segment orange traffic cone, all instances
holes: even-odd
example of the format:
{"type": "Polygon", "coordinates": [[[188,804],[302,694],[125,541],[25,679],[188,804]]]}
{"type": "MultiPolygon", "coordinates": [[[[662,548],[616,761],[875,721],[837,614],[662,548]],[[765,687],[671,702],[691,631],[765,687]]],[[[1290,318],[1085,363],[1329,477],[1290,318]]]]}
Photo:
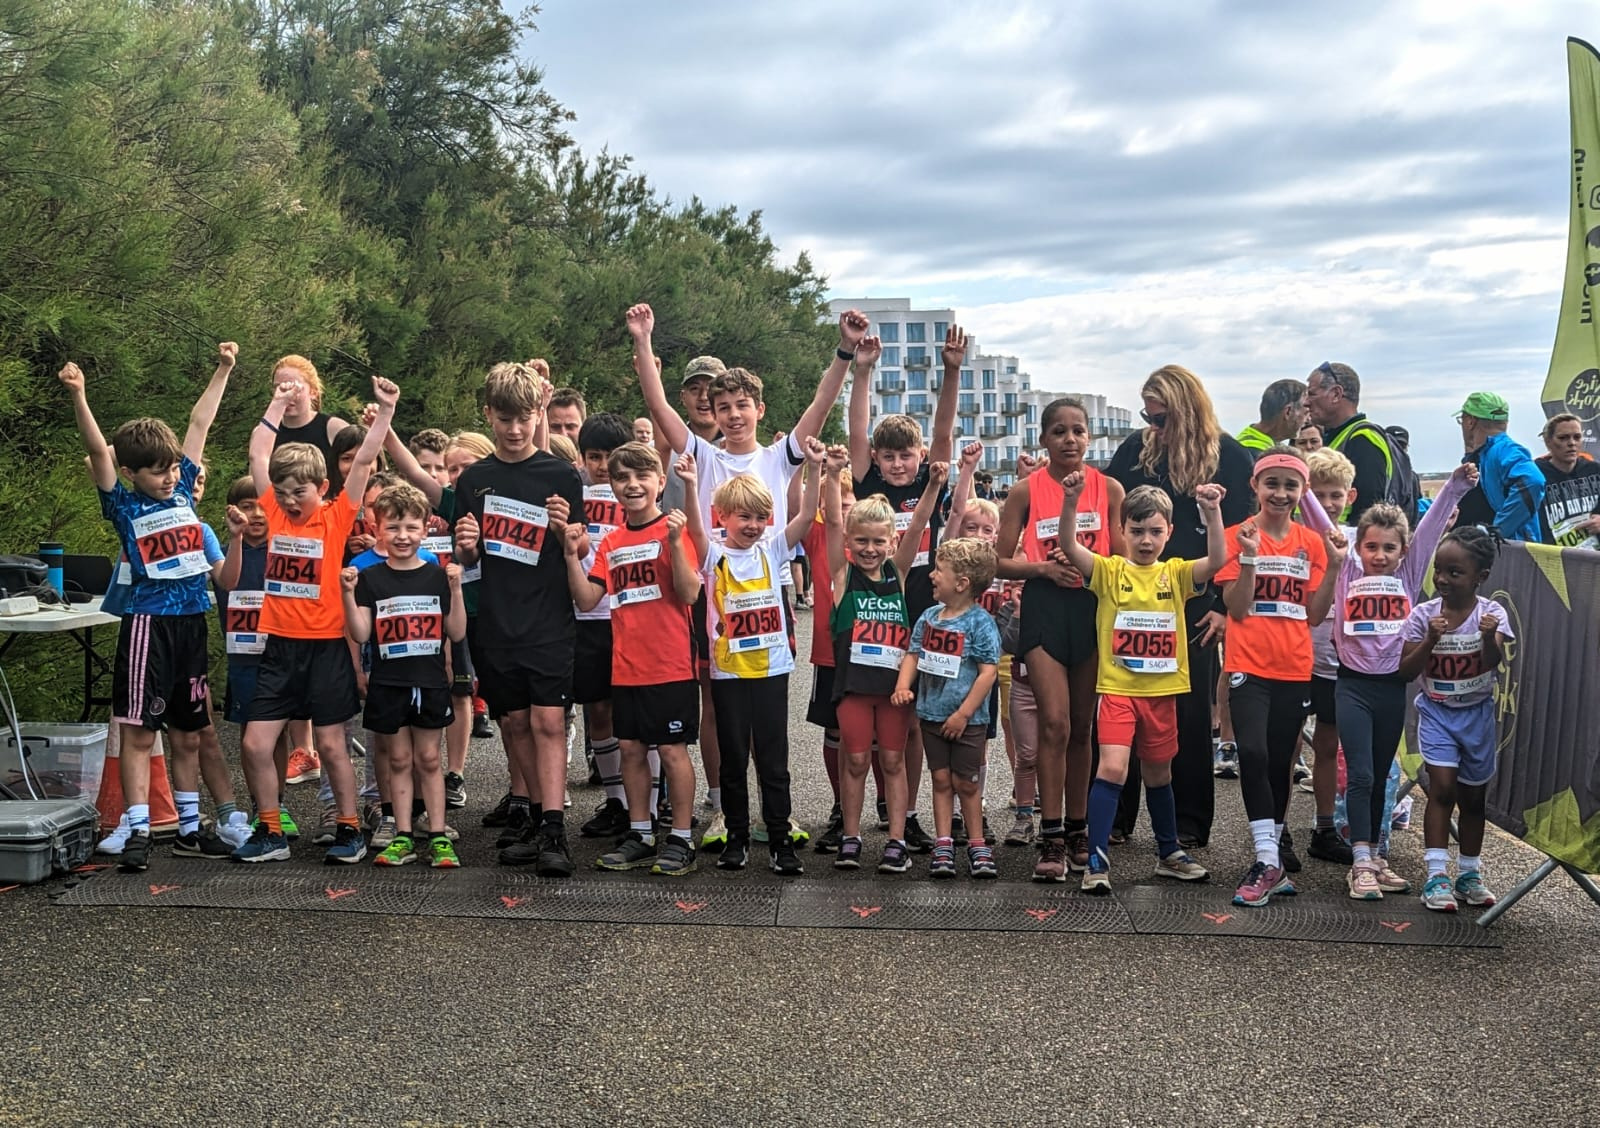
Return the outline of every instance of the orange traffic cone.
{"type": "MultiPolygon", "coordinates": [[[[120,777],[120,726],[113,721],[108,727],[106,758],[97,802],[102,832],[108,833],[116,828],[125,811],[125,802],[120,777]]],[[[177,830],[178,818],[168,776],[162,736],[157,734],[154,748],[150,757],[150,779],[149,800],[152,834],[172,833],[177,830]]]]}

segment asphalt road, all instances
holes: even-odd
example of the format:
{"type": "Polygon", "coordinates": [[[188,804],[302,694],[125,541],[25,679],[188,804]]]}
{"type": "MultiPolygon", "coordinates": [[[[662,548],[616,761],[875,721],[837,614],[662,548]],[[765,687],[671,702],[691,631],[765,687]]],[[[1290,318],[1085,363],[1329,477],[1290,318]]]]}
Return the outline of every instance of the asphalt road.
{"type": "MultiPolygon", "coordinates": [[[[1593,1125],[1599,1117],[1600,910],[1557,875],[1499,921],[1499,951],[1179,937],[595,925],[330,913],[62,907],[50,900],[60,882],[0,894],[0,953],[9,1054],[0,1076],[0,1123],[30,1124],[770,1124],[1397,1125],[1593,1125]]],[[[820,822],[828,803],[816,732],[802,720],[809,669],[796,675],[791,720],[797,810],[820,822]]],[[[496,743],[479,741],[469,764],[470,809],[459,813],[467,865],[493,864],[478,819],[504,784],[496,743]]],[[[1201,859],[1229,883],[1249,854],[1236,785],[1218,781],[1219,825],[1201,859]]],[[[1503,891],[1540,859],[1496,834],[1485,851],[1491,883],[1503,891]]],[[[1009,780],[996,744],[989,811],[999,824],[1009,780]]],[[[1151,844],[1144,828],[1112,861],[1143,871],[1151,844]]],[[[1397,868],[1420,872],[1420,833],[1397,835],[1397,868]]],[[[1304,884],[1334,892],[1343,874],[1308,860],[1304,884]]],[[[574,814],[585,815],[597,800],[574,770],[574,814]]],[[[1022,880],[1028,851],[1007,851],[1004,880],[1022,880]]],[[[294,813],[313,814],[314,786],[293,791],[294,813]]],[[[1297,793],[1292,825],[1310,822],[1310,797],[1297,793]]],[[[775,881],[757,870],[695,880],[775,881]]],[[[808,878],[832,879],[831,868],[808,853],[808,878]]]]}

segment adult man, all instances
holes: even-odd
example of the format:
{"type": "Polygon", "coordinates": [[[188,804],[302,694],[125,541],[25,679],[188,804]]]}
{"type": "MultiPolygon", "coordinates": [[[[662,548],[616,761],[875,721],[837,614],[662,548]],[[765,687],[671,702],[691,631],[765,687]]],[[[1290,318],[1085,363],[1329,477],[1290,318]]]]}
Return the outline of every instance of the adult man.
{"type": "MultiPolygon", "coordinates": [[[[717,444],[720,434],[709,396],[711,380],[727,370],[724,364],[718,357],[703,355],[690,360],[685,368],[679,395],[684,421],[691,432],[709,443],[717,444]]],[[[675,457],[662,431],[652,425],[653,435],[651,441],[663,459],[663,464],[668,470],[662,505],[663,512],[669,512],[674,508],[683,510],[687,502],[684,484],[670,468],[675,457]]],[[[696,621],[701,624],[705,622],[704,608],[697,612],[696,621]]],[[[702,736],[706,735],[707,725],[702,725],[702,736]]]]}
{"type": "Polygon", "coordinates": [[[653,422],[647,417],[639,417],[632,421],[632,429],[634,440],[649,445],[654,445],[653,422]]]}
{"type": "Polygon", "coordinates": [[[1510,540],[1539,541],[1539,513],[1546,486],[1543,476],[1528,450],[1505,433],[1509,415],[1508,401],[1496,393],[1475,392],[1468,396],[1456,418],[1461,427],[1466,459],[1479,465],[1481,489],[1488,504],[1493,510],[1493,524],[1504,538],[1510,540]]]}
{"type": "Polygon", "coordinates": [[[1355,526],[1367,507],[1377,502],[1391,499],[1395,465],[1388,436],[1359,411],[1360,379],[1352,367],[1341,363],[1323,362],[1307,378],[1306,403],[1310,419],[1324,430],[1324,445],[1343,452],[1357,468],[1353,486],[1357,496],[1343,523],[1355,526]]]}
{"type": "Polygon", "coordinates": [[[581,428],[586,416],[586,405],[582,394],[574,388],[566,387],[555,390],[552,396],[546,412],[549,435],[561,435],[567,438],[576,446],[581,428]]]}
{"type": "Polygon", "coordinates": [[[1254,457],[1280,443],[1291,442],[1307,420],[1306,385],[1295,379],[1282,379],[1272,383],[1263,392],[1259,408],[1259,422],[1242,429],[1237,436],[1241,444],[1252,451],[1254,457]]]}
{"type": "Polygon", "coordinates": [[[1600,520],[1593,515],[1600,506],[1600,463],[1583,455],[1583,427],[1579,416],[1562,412],[1548,420],[1542,434],[1548,453],[1535,461],[1546,482],[1546,489],[1540,508],[1540,529],[1542,542],[1563,547],[1581,544],[1600,528],[1600,520]]]}

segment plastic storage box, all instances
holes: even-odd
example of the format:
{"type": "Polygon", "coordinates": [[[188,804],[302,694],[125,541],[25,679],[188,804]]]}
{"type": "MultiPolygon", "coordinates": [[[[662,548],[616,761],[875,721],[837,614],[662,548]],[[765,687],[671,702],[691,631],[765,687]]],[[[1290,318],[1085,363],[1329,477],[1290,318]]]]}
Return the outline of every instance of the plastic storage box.
{"type": "MultiPolygon", "coordinates": [[[[46,798],[85,798],[93,802],[97,797],[104,768],[107,740],[107,725],[101,724],[48,723],[24,723],[20,726],[27,763],[46,798]]],[[[16,735],[8,730],[4,733],[6,752],[3,779],[14,792],[25,797],[29,792],[20,775],[21,763],[16,754],[16,735]]]]}
{"type": "Polygon", "coordinates": [[[66,872],[88,861],[94,850],[98,825],[98,812],[93,802],[86,799],[49,799],[45,800],[0,801],[0,884],[37,883],[57,872],[66,872]]]}

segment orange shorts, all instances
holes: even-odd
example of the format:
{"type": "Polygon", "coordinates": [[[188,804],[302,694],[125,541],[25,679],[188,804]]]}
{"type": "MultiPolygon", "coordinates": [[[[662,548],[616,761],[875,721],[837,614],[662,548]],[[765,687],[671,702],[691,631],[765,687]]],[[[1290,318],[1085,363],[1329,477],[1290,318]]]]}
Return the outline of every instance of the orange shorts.
{"type": "Polygon", "coordinates": [[[1140,697],[1106,694],[1099,698],[1097,718],[1098,738],[1101,744],[1132,746],[1140,760],[1155,763],[1171,762],[1178,753],[1178,733],[1176,711],[1177,698],[1172,696],[1140,697]]]}

